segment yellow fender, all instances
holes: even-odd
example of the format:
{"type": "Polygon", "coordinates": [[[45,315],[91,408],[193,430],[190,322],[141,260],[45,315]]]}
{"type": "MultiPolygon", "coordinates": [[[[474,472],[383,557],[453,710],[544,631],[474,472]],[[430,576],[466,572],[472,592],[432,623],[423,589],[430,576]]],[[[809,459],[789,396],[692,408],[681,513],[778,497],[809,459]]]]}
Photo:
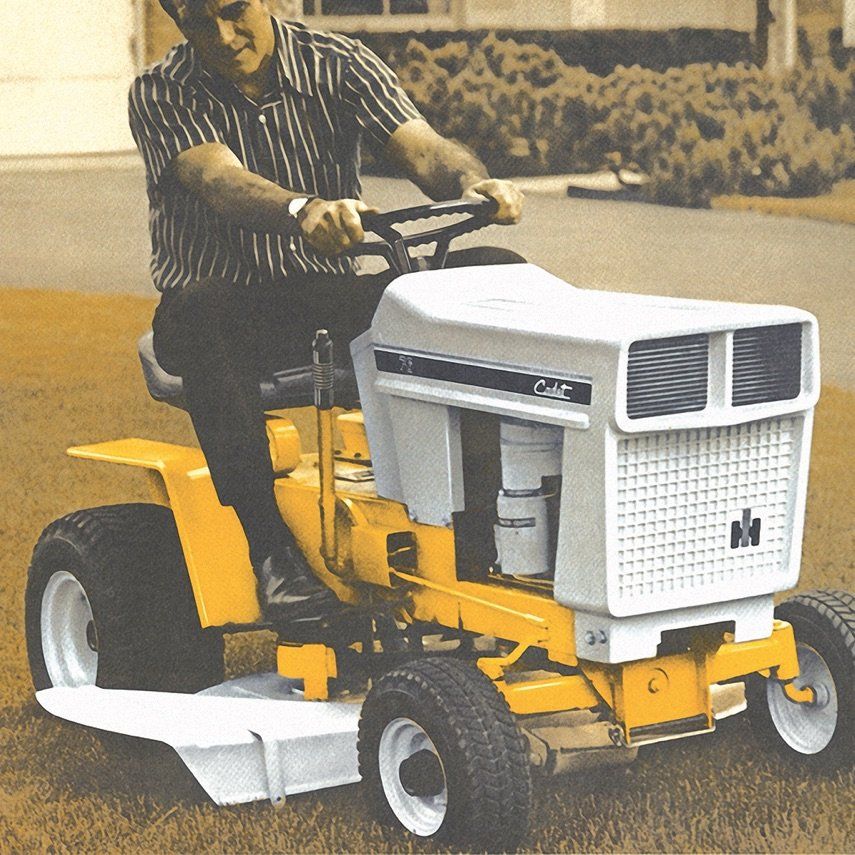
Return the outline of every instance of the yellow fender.
{"type": "Polygon", "coordinates": [[[261,616],[246,539],[233,508],[220,505],[201,450],[149,440],[132,438],[70,448],[67,453],[73,457],[121,464],[144,469],[149,473],[155,502],[172,508],[202,627],[243,626],[260,622],[261,616]]]}

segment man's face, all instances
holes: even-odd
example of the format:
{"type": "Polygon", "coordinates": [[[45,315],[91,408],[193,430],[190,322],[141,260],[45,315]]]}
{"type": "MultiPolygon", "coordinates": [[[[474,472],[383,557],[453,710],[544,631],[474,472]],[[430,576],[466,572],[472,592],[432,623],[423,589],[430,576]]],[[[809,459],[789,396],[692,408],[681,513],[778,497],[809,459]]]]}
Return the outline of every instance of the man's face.
{"type": "Polygon", "coordinates": [[[265,0],[175,0],[179,26],[183,34],[193,46],[207,68],[236,83],[252,77],[275,50],[275,38],[269,11],[265,0]]]}

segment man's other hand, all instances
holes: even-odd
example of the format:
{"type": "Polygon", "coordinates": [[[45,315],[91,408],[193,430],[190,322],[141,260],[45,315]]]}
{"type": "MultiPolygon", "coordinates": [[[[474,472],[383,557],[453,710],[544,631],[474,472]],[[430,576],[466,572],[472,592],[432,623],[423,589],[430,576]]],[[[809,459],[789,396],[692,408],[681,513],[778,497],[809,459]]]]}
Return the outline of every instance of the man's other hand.
{"type": "Polygon", "coordinates": [[[469,199],[487,198],[494,200],[498,205],[498,209],[491,219],[496,224],[511,225],[519,223],[522,217],[524,194],[510,181],[498,179],[483,179],[469,186],[464,193],[462,198],[469,199]]]}
{"type": "Polygon", "coordinates": [[[362,242],[365,237],[360,215],[366,213],[378,213],[378,209],[374,208],[359,200],[349,199],[329,201],[318,198],[310,201],[303,209],[298,218],[298,225],[303,236],[312,247],[324,255],[333,256],[339,255],[362,242]]]}

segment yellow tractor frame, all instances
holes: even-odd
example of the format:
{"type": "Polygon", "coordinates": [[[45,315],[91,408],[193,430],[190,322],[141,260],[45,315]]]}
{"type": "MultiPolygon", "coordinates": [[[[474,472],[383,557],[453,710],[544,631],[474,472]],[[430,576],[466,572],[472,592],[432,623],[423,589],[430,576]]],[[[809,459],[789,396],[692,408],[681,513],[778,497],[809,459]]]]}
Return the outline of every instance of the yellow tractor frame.
{"type": "MultiPolygon", "coordinates": [[[[813,690],[794,686],[799,670],[792,627],[778,620],[767,639],[736,643],[728,632],[700,631],[690,651],[612,666],[578,659],[574,642],[574,612],[553,600],[551,586],[543,582],[463,581],[457,579],[453,531],[411,522],[402,504],[376,496],[367,466],[370,462],[361,413],[338,416],[345,449],[333,456],[333,413],[319,411],[319,454],[302,454],[297,428],[280,413],[268,414],[268,434],[277,478],[275,489],[279,508],[317,575],[346,603],[392,607],[400,621],[419,621],[508,641],[510,652],[504,656],[484,656],[476,664],[494,683],[516,715],[610,708],[624,744],[631,745],[668,733],[702,732],[714,728],[710,686],[754,673],[780,680],[788,697],[795,702],[812,703],[813,690]],[[526,650],[542,650],[556,671],[526,672],[522,662],[526,650]]],[[[262,621],[245,538],[233,509],[220,506],[201,450],[140,439],[127,439],[69,449],[70,456],[140,467],[149,474],[155,502],[172,508],[202,626],[238,631],[256,626],[262,621]]],[[[299,645],[280,641],[276,658],[281,675],[305,680],[306,698],[320,700],[329,697],[329,680],[337,675],[336,652],[322,644],[299,645]]]]}

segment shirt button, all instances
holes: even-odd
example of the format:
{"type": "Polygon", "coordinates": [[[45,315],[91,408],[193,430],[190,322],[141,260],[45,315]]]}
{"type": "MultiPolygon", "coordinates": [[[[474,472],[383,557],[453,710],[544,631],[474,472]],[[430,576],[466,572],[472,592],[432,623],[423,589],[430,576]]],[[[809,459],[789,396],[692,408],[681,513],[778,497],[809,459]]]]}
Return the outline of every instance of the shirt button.
{"type": "Polygon", "coordinates": [[[262,115],[259,116],[259,121],[261,124],[266,125],[267,121],[267,120],[266,116],[262,114],[262,115]]]}

